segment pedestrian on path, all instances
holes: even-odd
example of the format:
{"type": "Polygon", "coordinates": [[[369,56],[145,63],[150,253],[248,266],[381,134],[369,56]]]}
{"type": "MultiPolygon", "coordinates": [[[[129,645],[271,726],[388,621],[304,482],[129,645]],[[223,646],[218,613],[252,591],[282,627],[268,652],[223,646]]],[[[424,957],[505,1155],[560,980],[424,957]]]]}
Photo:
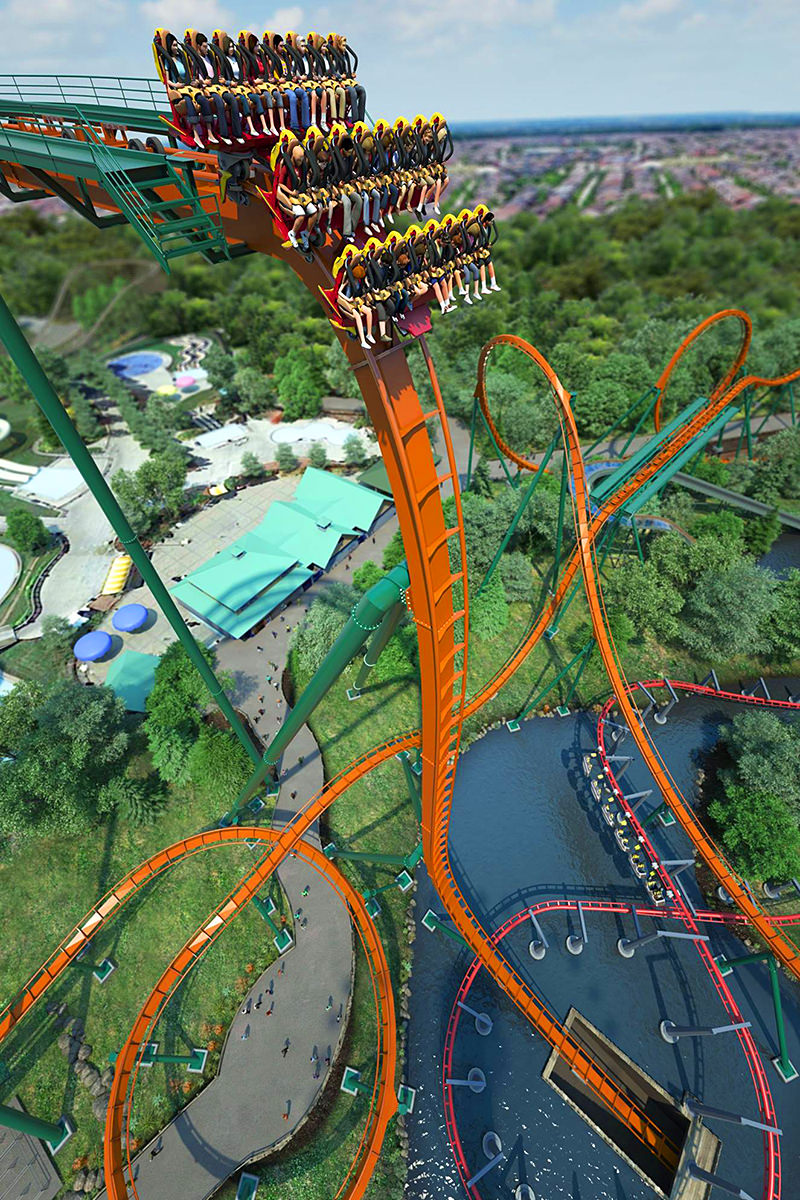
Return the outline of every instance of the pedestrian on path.
{"type": "Polygon", "coordinates": [[[317,1062],[319,1058],[317,1048],[315,1045],[310,1056],[310,1062],[313,1063],[317,1062]]]}
{"type": "Polygon", "coordinates": [[[156,1146],[150,1150],[150,1158],[151,1160],[160,1153],[163,1148],[163,1142],[160,1138],[157,1146],[156,1146]]]}
{"type": "Polygon", "coordinates": [[[341,1021],[343,1010],[343,1004],[342,1004],[337,1015],[337,1023],[338,1025],[341,1021]]]}
{"type": "Polygon", "coordinates": [[[290,1045],[290,1040],[287,1038],[286,1042],[283,1047],[281,1051],[283,1058],[287,1056],[290,1045]]]}
{"type": "Polygon", "coordinates": [[[310,889],[308,885],[306,885],[302,891],[301,895],[303,896],[301,897],[307,897],[309,893],[310,889]]]}
{"type": "Polygon", "coordinates": [[[332,1007],[333,1003],[333,997],[329,995],[328,1001],[326,1005],[326,1011],[330,1011],[332,1007]]]}
{"type": "Polygon", "coordinates": [[[327,1069],[330,1065],[331,1060],[330,1049],[326,1055],[325,1062],[325,1066],[327,1069]]]}
{"type": "Polygon", "coordinates": [[[248,1040],[250,1033],[250,1025],[248,1024],[245,1028],[241,1035],[241,1040],[248,1040]]]}
{"type": "Polygon", "coordinates": [[[292,800],[295,800],[297,795],[297,791],[296,790],[291,792],[290,796],[292,800]]]}
{"type": "Polygon", "coordinates": [[[263,694],[262,694],[258,696],[257,701],[259,704],[264,702],[264,698],[263,694]]]}
{"type": "Polygon", "coordinates": [[[294,913],[293,915],[295,920],[299,920],[301,916],[302,912],[302,908],[300,906],[294,913]]]}
{"type": "Polygon", "coordinates": [[[277,632],[273,630],[271,630],[273,638],[277,638],[277,632]]]}

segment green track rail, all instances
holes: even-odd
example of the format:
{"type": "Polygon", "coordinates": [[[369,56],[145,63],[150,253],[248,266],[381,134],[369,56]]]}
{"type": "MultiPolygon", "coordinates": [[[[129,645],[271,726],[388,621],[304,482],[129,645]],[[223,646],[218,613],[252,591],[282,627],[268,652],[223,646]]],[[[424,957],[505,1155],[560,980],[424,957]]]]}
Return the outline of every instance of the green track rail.
{"type": "Polygon", "coordinates": [[[0,75],[0,118],[13,118],[27,115],[34,111],[61,119],[71,119],[77,107],[88,122],[122,127],[129,131],[164,135],[169,133],[164,119],[172,119],[163,83],[151,79],[92,76],[0,75]]]}
{"type": "MultiPolygon", "coordinates": [[[[86,183],[95,182],[108,196],[123,217],[132,226],[164,270],[169,272],[172,259],[199,252],[212,263],[232,255],[223,227],[218,201],[214,194],[199,195],[194,178],[194,160],[190,154],[160,154],[104,143],[81,111],[78,115],[73,108],[60,136],[0,127],[0,162],[25,167],[45,189],[70,203],[72,199],[59,176],[78,180],[83,216],[93,207],[86,183]],[[180,198],[164,200],[158,190],[167,187],[176,189],[180,198]]],[[[12,199],[33,199],[31,192],[15,194],[7,185],[1,190],[12,199]]]]}
{"type": "Polygon", "coordinates": [[[196,160],[190,151],[162,153],[127,148],[124,140],[117,144],[104,140],[101,124],[122,128],[124,138],[132,132],[170,134],[162,118],[169,114],[163,85],[149,80],[83,77],[0,76],[0,192],[16,203],[54,194],[98,226],[128,222],[167,273],[173,260],[197,252],[212,263],[248,252],[245,245],[230,245],[224,232],[218,198],[214,192],[199,194],[194,174],[196,160]],[[2,165],[23,167],[39,186],[21,190],[7,181],[2,165]],[[96,184],[116,211],[106,212],[88,185],[96,184]],[[25,123],[29,128],[16,130],[1,122],[25,123]],[[173,195],[165,200],[164,188],[172,189],[173,195]]]}

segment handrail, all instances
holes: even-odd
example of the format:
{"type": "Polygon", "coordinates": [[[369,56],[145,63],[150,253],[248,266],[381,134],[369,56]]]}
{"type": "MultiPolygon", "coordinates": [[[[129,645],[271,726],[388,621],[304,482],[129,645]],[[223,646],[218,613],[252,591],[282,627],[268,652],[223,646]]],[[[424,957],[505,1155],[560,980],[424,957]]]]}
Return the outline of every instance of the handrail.
{"type": "Polygon", "coordinates": [[[0,110],[5,100],[35,106],[38,110],[47,112],[47,104],[72,105],[92,102],[100,107],[116,102],[123,108],[138,107],[151,110],[156,116],[169,110],[163,84],[147,78],[106,76],[58,75],[10,74],[0,76],[0,110]]]}

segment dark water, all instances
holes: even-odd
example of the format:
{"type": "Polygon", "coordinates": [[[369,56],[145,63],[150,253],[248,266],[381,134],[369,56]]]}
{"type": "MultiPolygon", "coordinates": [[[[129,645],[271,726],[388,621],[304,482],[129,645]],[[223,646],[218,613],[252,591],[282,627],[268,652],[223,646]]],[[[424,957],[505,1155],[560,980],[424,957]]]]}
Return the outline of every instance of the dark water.
{"type": "MultiPolygon", "coordinates": [[[[452,862],[465,894],[484,926],[493,929],[527,905],[552,897],[634,899],[647,904],[647,897],[598,815],[580,768],[581,753],[594,745],[594,718],[578,715],[564,719],[540,718],[524,723],[520,734],[497,730],[472,747],[459,764],[451,830],[452,862]]],[[[757,1105],[747,1066],[734,1034],[682,1041],[671,1048],[657,1034],[660,1019],[703,1025],[728,1023],[721,1004],[694,947],[688,942],[658,941],[625,961],[615,951],[616,938],[633,933],[630,918],[588,914],[588,943],[581,957],[567,955],[563,938],[574,929],[575,915],[549,914],[542,922],[551,947],[542,963],[528,956],[529,924],[506,937],[503,950],[561,1019],[573,1004],[678,1100],[687,1090],[707,1102],[757,1119],[757,1105]]],[[[519,1182],[528,1182],[539,1200],[645,1200],[655,1194],[540,1077],[550,1049],[482,971],[467,1002],[494,1019],[493,1034],[483,1039],[463,1013],[454,1053],[454,1076],[464,1078],[473,1065],[483,1069],[489,1085],[480,1097],[463,1088],[454,1089],[455,1110],[468,1167],[473,1173],[486,1164],[480,1143],[487,1130],[496,1130],[510,1159],[477,1185],[483,1200],[510,1200],[519,1182]]],[[[464,1194],[456,1170],[443,1119],[441,1061],[444,1033],[455,993],[471,956],[451,941],[418,926],[428,907],[443,916],[445,911],[424,874],[419,886],[409,1041],[409,1082],[419,1090],[410,1130],[410,1165],[407,1195],[414,1200],[452,1200],[464,1194]]],[[[679,787],[691,794],[699,753],[714,746],[721,721],[729,720],[736,706],[683,697],[664,728],[656,728],[656,741],[679,787]]],[[[718,1172],[758,1198],[762,1188],[762,1142],[760,1133],[717,1122],[711,1127],[724,1142],[718,1172]]],[[[746,967],[730,983],[765,1060],[778,1052],[767,971],[760,967],[746,967]]],[[[800,1195],[796,1182],[800,1159],[800,1082],[785,1086],[767,1061],[768,1078],[783,1129],[784,1198],[800,1195]]],[[[790,1057],[800,1065],[800,989],[781,978],[790,1057]]],[[[664,860],[689,856],[686,836],[659,826],[653,841],[664,860]]],[[[714,953],[743,954],[746,949],[724,930],[708,926],[714,953]]],[[[634,761],[625,775],[627,792],[649,786],[645,769],[634,761]]],[[[687,886],[696,901],[700,897],[691,878],[687,886]]],[[[776,682],[772,694],[786,694],[776,682]]]]}
{"type": "Polygon", "coordinates": [[[770,569],[783,579],[794,568],[800,568],[800,534],[788,532],[784,532],[776,540],[768,553],[759,559],[759,565],[770,569]]]}

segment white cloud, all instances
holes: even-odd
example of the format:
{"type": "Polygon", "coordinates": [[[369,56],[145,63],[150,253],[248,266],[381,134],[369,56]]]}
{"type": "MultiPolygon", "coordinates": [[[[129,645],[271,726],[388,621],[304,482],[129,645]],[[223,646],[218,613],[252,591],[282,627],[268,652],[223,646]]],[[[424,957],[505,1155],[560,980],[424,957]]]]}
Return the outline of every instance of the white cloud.
{"type": "Polygon", "coordinates": [[[683,6],[684,0],[634,0],[634,2],[624,3],[618,9],[618,17],[624,21],[631,21],[644,22],[657,19],[674,13],[683,6]]]}
{"type": "MultiPolygon", "coordinates": [[[[398,8],[392,3],[384,18],[391,21],[401,38],[418,41],[419,51],[428,54],[433,43],[446,39],[451,48],[459,42],[464,32],[474,39],[476,31],[492,30],[495,40],[494,49],[501,51],[508,39],[514,39],[519,28],[553,21],[556,14],[556,0],[439,0],[434,5],[427,0],[410,0],[398,8]]],[[[484,44],[478,49],[485,53],[489,47],[484,44]]]]}
{"type": "Polygon", "coordinates": [[[190,27],[204,31],[209,36],[214,28],[226,28],[236,22],[236,13],[212,0],[144,0],[139,9],[141,16],[153,26],[169,29],[182,37],[184,30],[190,27]]]}

